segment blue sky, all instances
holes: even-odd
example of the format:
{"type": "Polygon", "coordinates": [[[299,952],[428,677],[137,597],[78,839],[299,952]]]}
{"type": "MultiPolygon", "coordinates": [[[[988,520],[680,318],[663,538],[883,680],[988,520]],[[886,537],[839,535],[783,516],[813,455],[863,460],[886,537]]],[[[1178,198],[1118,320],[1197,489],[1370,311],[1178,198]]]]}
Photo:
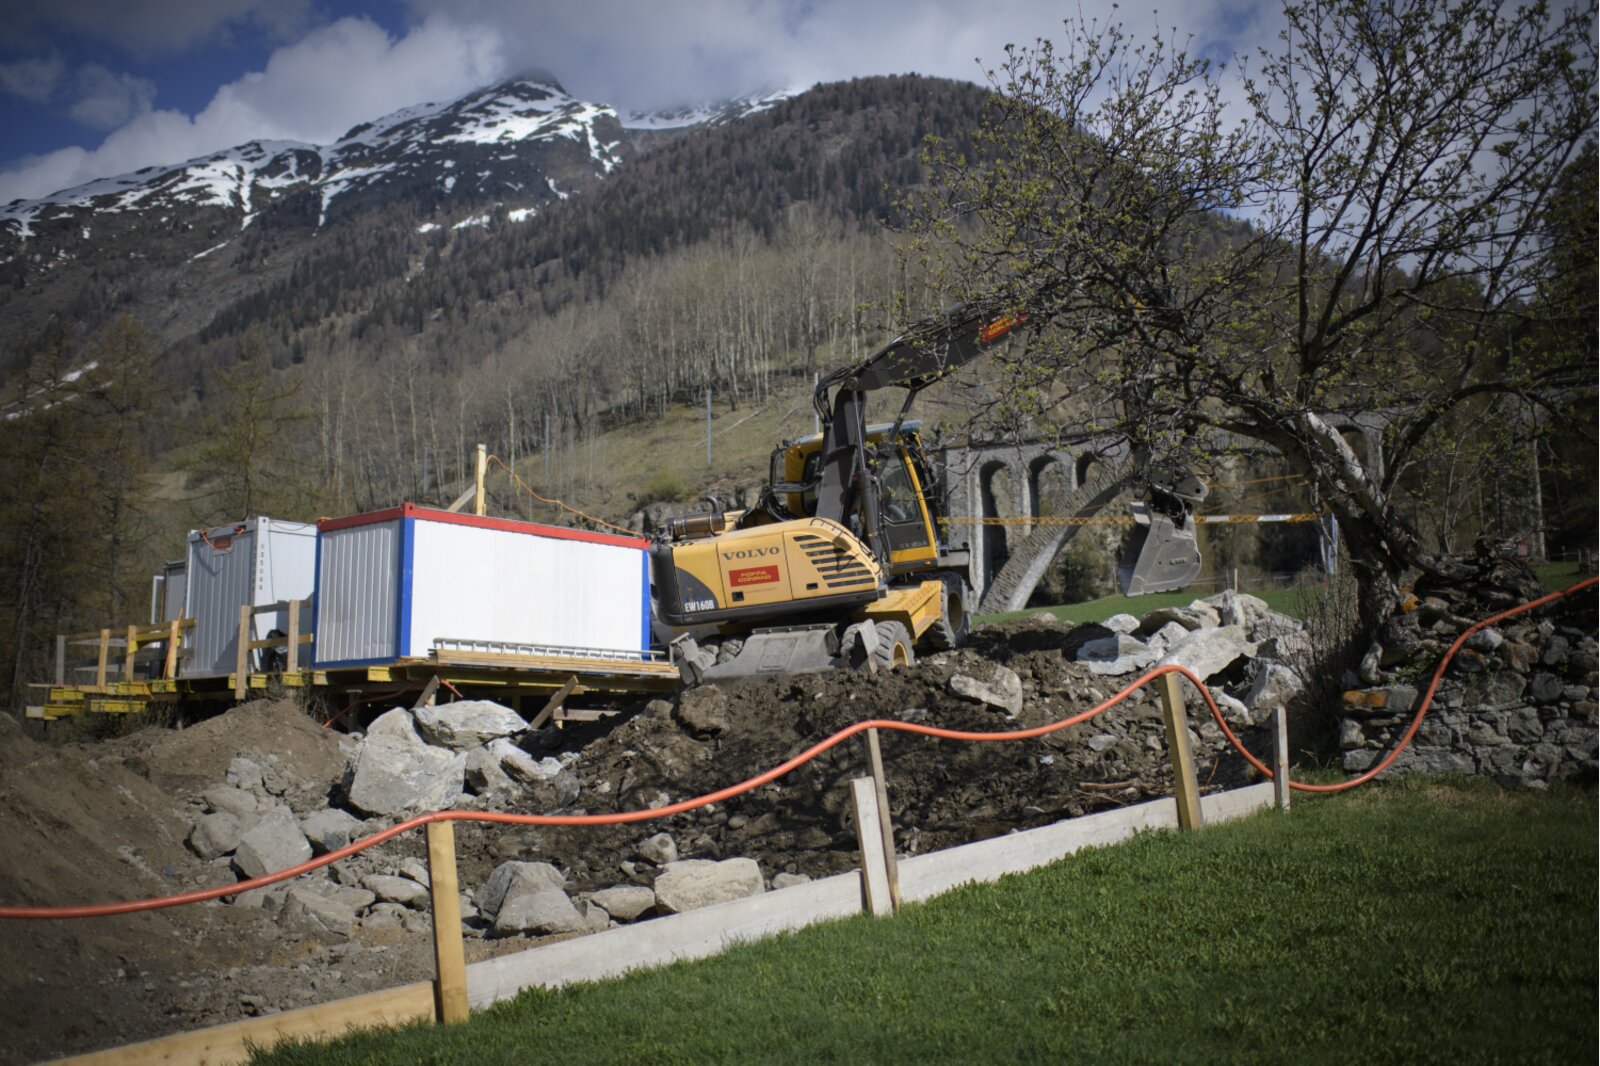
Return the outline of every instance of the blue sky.
{"type": "MultiPolygon", "coordinates": [[[[549,70],[576,96],[623,107],[667,106],[867,74],[915,72],[980,81],[983,62],[995,64],[1005,44],[1055,34],[1066,13],[1105,17],[1111,0],[1063,4],[1044,0],[371,0],[9,0],[0,36],[0,199],[41,196],[88,180],[184,159],[258,138],[328,142],[361,121],[425,100],[448,99],[533,66],[549,70]]],[[[1156,25],[1192,35],[1201,49],[1221,56],[1267,35],[1278,4],[1263,0],[1165,0],[1170,15],[1120,13],[1134,27],[1156,25]]]]}

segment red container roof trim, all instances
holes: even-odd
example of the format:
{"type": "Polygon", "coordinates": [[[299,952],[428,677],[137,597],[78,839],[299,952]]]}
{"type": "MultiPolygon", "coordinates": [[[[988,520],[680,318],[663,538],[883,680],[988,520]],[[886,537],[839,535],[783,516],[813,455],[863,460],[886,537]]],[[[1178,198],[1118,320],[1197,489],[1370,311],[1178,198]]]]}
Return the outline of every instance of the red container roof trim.
{"type": "Polygon", "coordinates": [[[379,523],[407,517],[416,519],[517,533],[643,550],[649,547],[648,539],[560,527],[516,520],[476,516],[423,507],[410,503],[387,509],[343,517],[318,519],[317,526],[319,533],[379,523]]]}

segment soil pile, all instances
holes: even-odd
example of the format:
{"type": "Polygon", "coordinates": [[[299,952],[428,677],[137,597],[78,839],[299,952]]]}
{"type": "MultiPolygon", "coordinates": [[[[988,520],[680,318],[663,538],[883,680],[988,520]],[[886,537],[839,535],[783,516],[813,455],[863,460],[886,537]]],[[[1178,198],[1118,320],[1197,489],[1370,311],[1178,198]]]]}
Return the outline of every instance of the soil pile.
{"type": "MultiPolygon", "coordinates": [[[[305,923],[306,907],[283,897],[205,904],[110,919],[11,922],[0,940],[0,990],[10,1004],[0,1061],[19,1062],[121,1043],[431,977],[426,901],[396,896],[403,877],[425,881],[423,834],[414,832],[296,883],[313,890],[367,896],[350,931],[336,935],[305,923]]],[[[456,805],[534,813],[630,811],[704,794],[771,768],[847,724],[874,717],[980,731],[1015,729],[1051,722],[1102,700],[1128,679],[1097,676],[1073,659],[1080,645],[1108,631],[1038,619],[978,631],[967,648],[926,658],[910,669],[873,675],[837,674],[730,683],[618,708],[614,718],[522,736],[525,755],[562,764],[552,779],[458,796],[456,805]],[[1022,691],[1017,714],[960,694],[957,676],[1022,691]]],[[[45,745],[26,738],[9,718],[0,743],[0,900],[43,905],[141,898],[231,882],[240,875],[227,855],[203,861],[189,841],[197,823],[217,810],[218,790],[245,791],[300,818],[346,807],[361,740],[323,727],[290,700],[253,702],[186,729],[149,728],[113,741],[45,745]]],[[[766,787],[711,808],[630,826],[589,829],[458,826],[457,837],[471,960],[528,946],[527,935],[495,940],[474,906],[495,868],[508,860],[548,862],[565,876],[566,889],[593,919],[589,895],[622,885],[652,885],[662,866],[658,834],[669,834],[679,858],[756,860],[763,878],[830,875],[857,865],[846,781],[867,772],[865,739],[858,737],[766,787]]],[[[1135,698],[1091,722],[1038,740],[974,745],[892,733],[881,736],[898,849],[904,854],[934,850],[1171,791],[1154,694],[1135,698]]],[[[1192,714],[1202,779],[1216,789],[1244,779],[1243,761],[1223,756],[1216,726],[1192,714]]],[[[350,830],[358,838],[400,819],[364,818],[350,830]]]]}

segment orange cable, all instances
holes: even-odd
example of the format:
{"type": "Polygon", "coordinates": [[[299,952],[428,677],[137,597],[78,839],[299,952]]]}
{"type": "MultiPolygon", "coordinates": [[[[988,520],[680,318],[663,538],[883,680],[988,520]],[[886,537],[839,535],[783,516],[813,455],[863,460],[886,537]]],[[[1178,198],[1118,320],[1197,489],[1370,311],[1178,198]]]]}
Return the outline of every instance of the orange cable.
{"type": "MultiPolygon", "coordinates": [[[[1046,735],[1083,723],[1116,705],[1156,678],[1169,673],[1183,675],[1200,695],[1230,741],[1258,771],[1271,778],[1274,774],[1244,747],[1222,717],[1220,709],[1201,679],[1183,666],[1169,665],[1151,670],[1090,709],[1042,726],[1007,732],[980,732],[952,730],[895,720],[868,720],[845,727],[768,771],[714,792],[654,809],[636,810],[607,815],[521,815],[497,812],[446,810],[420,815],[307,862],[257,878],[176,895],[104,904],[49,907],[0,906],[0,919],[36,919],[100,917],[161,909],[225,897],[284,881],[328,865],[394,838],[402,833],[434,822],[455,821],[516,825],[577,826],[629,824],[672,816],[747,793],[788,773],[853,736],[874,728],[969,742],[1017,741],[1046,735]]],[[[1369,771],[1341,784],[1321,785],[1290,782],[1291,787],[1308,792],[1341,792],[1371,780],[1389,766],[1414,736],[1449,662],[1470,635],[1489,625],[1600,584],[1600,578],[1589,578],[1574,586],[1489,617],[1464,631],[1442,659],[1410,728],[1392,753],[1369,771]]]]}

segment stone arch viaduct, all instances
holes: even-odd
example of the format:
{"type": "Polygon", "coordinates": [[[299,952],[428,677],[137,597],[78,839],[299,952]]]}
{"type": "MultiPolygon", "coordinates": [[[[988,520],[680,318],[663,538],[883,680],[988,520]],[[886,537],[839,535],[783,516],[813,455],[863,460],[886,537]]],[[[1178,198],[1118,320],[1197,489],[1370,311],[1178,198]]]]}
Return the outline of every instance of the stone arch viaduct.
{"type": "MultiPolygon", "coordinates": [[[[970,572],[979,610],[988,613],[1023,609],[1054,557],[1082,527],[1067,525],[1037,525],[1026,521],[1048,513],[1057,516],[1090,517],[1132,486],[1134,468],[1126,441],[1105,439],[1064,446],[1035,442],[942,447],[931,455],[940,476],[948,514],[955,517],[1021,519],[1010,525],[953,524],[948,533],[953,548],[965,543],[971,555],[970,572]]],[[[1379,413],[1356,416],[1323,415],[1346,437],[1373,477],[1382,477],[1381,435],[1388,419],[1379,413]]]]}

